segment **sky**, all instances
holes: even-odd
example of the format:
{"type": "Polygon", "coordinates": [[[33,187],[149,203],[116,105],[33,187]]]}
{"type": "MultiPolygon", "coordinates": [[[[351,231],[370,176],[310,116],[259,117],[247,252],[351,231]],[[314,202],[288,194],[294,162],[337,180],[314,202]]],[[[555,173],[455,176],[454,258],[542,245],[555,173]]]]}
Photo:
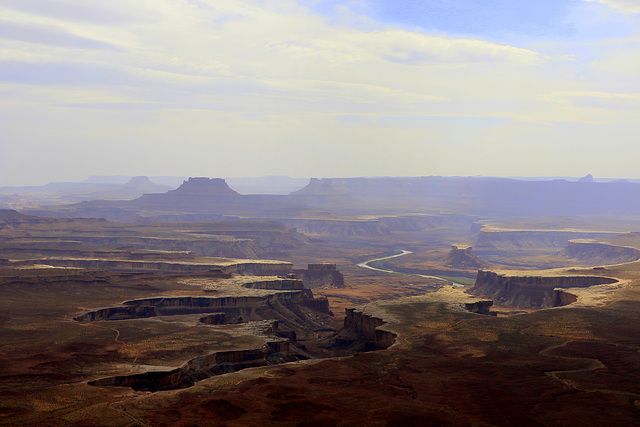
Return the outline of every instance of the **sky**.
{"type": "Polygon", "coordinates": [[[393,0],[1,0],[0,5],[0,186],[44,184],[53,181],[80,181],[91,175],[164,175],[224,177],[292,176],[299,177],[406,176],[585,176],[640,179],[640,0],[393,0]]]}

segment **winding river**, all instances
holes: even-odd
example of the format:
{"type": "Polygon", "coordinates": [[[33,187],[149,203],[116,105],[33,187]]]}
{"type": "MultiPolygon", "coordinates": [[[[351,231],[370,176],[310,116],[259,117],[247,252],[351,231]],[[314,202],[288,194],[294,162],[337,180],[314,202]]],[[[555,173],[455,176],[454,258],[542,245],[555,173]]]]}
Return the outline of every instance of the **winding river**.
{"type": "Polygon", "coordinates": [[[405,250],[401,250],[400,254],[368,260],[361,263],[357,264],[358,267],[365,268],[376,271],[387,273],[395,273],[412,275],[424,278],[436,279],[444,282],[451,283],[456,286],[467,286],[464,284],[460,283],[447,279],[441,277],[411,273],[406,273],[396,272],[396,271],[377,268],[370,265],[369,264],[377,261],[381,261],[398,257],[406,255],[413,253],[413,252],[405,250]]]}
{"type": "Polygon", "coordinates": [[[390,259],[402,256],[413,253],[414,252],[403,250],[402,249],[400,254],[379,258],[373,259],[357,264],[357,266],[377,271],[389,273],[396,273],[395,271],[382,269],[377,268],[369,265],[369,264],[374,262],[379,261],[390,259]]]}

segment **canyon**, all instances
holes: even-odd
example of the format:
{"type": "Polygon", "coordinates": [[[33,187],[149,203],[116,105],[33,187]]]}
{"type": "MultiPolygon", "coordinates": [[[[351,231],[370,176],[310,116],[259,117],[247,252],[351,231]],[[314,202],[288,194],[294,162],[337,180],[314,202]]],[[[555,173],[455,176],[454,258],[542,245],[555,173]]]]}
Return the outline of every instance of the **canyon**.
{"type": "Polygon", "coordinates": [[[586,208],[609,187],[633,197],[635,187],[595,183],[529,182],[501,179],[424,177],[319,179],[291,195],[239,194],[220,179],[189,178],[178,189],[125,201],[93,201],[21,211],[0,210],[0,396],[0,423],[8,425],[340,425],[371,420],[382,425],[604,425],[612,419],[631,426],[637,419],[640,277],[640,233],[631,232],[640,222],[628,216],[608,217],[605,211],[634,209],[634,200],[620,200],[593,208],[593,215],[553,216],[586,208]],[[545,211],[542,201],[575,191],[579,192],[545,211]],[[523,204],[495,208],[506,200],[523,204]]]}
{"type": "Polygon", "coordinates": [[[475,285],[468,292],[479,297],[490,298],[500,304],[520,308],[545,308],[558,306],[560,301],[566,302],[568,297],[559,297],[565,292],[558,294],[556,288],[585,288],[605,284],[612,284],[618,281],[614,278],[582,275],[578,276],[560,275],[554,276],[547,272],[528,275],[521,275],[511,272],[494,272],[487,270],[480,270],[477,274],[475,285]]]}

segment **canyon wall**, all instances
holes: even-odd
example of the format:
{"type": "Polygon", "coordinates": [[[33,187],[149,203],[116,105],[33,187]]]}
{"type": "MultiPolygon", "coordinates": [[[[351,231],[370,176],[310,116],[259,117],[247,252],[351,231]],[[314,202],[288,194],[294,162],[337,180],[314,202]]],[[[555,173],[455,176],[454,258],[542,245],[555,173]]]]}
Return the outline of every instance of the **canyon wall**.
{"type": "Polygon", "coordinates": [[[44,259],[32,260],[23,262],[20,264],[43,264],[58,267],[70,267],[88,269],[99,269],[115,271],[163,272],[164,273],[203,273],[217,271],[222,273],[221,266],[209,264],[200,264],[184,262],[141,261],[133,260],[125,260],[78,258],[46,258],[44,259]]]}
{"type": "Polygon", "coordinates": [[[246,288],[256,289],[279,290],[301,290],[305,288],[305,284],[302,280],[294,279],[280,279],[276,280],[269,280],[252,282],[241,285],[246,288]]]}
{"type": "Polygon", "coordinates": [[[129,271],[175,273],[200,273],[219,272],[221,276],[232,274],[264,276],[283,276],[293,273],[293,264],[286,262],[279,262],[241,261],[230,263],[212,264],[185,262],[175,262],[128,260],[77,258],[45,258],[20,262],[21,265],[38,264],[44,264],[59,267],[91,268],[118,271],[129,271]]]}
{"type": "Polygon", "coordinates": [[[308,268],[306,270],[300,269],[295,269],[294,274],[302,280],[307,288],[332,287],[340,288],[345,287],[344,277],[343,274],[338,271],[335,264],[325,263],[321,264],[308,264],[308,268]]]}
{"type": "MultiPolygon", "coordinates": [[[[184,314],[209,313],[224,313],[230,318],[242,317],[246,320],[262,320],[261,316],[257,315],[254,311],[257,307],[276,302],[287,304],[306,304],[314,300],[313,295],[310,290],[305,289],[298,291],[292,291],[278,292],[263,296],[213,297],[193,297],[189,296],[179,297],[159,297],[125,301],[121,306],[99,309],[77,316],[73,320],[82,321],[117,320],[160,316],[184,314]]],[[[326,307],[328,312],[328,302],[322,298],[317,303],[318,307],[326,307]]]]}
{"type": "Polygon", "coordinates": [[[544,248],[549,247],[564,248],[571,239],[587,239],[613,237],[617,233],[589,232],[566,231],[528,230],[489,230],[483,229],[478,233],[475,246],[479,248],[511,249],[526,248],[544,248]]]}
{"type": "Polygon", "coordinates": [[[492,299],[501,305],[523,308],[542,308],[553,307],[558,300],[554,300],[554,289],[558,288],[587,287],[604,284],[616,283],[617,279],[595,276],[513,276],[494,272],[487,270],[480,270],[477,274],[475,285],[468,292],[475,296],[492,299]]]}
{"type": "Polygon", "coordinates": [[[190,387],[198,381],[217,375],[233,372],[251,367],[268,365],[300,360],[300,356],[294,355],[289,352],[289,342],[285,340],[269,341],[262,347],[255,349],[222,351],[194,358],[181,367],[170,371],[151,371],[140,374],[117,376],[89,382],[89,385],[107,387],[130,387],[138,391],[149,391],[170,390],[190,387]]]}
{"type": "Polygon", "coordinates": [[[397,335],[392,332],[377,328],[383,325],[387,322],[377,317],[366,314],[354,308],[345,309],[344,328],[354,330],[368,339],[374,342],[377,349],[386,349],[394,343],[397,335]]]}
{"type": "Polygon", "coordinates": [[[552,297],[552,307],[560,307],[572,304],[578,300],[577,296],[568,292],[564,291],[560,289],[554,289],[552,297]]]}
{"type": "Polygon", "coordinates": [[[283,262],[272,262],[268,263],[262,262],[239,262],[229,265],[224,266],[220,269],[227,273],[254,276],[286,276],[293,273],[293,266],[291,263],[283,262]]]}
{"type": "Polygon", "coordinates": [[[582,240],[574,240],[568,242],[567,247],[560,253],[564,256],[594,265],[608,265],[626,263],[636,261],[640,259],[640,250],[634,248],[622,246],[617,246],[605,243],[582,240]]]}

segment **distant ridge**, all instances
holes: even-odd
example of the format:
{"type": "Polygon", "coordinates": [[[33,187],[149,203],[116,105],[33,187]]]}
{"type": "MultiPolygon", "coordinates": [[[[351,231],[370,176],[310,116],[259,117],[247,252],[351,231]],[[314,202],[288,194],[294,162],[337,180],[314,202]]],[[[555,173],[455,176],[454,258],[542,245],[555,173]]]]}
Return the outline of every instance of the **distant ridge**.
{"type": "Polygon", "coordinates": [[[285,215],[299,216],[292,212],[323,211],[338,215],[392,215],[409,212],[424,213],[449,213],[498,217],[640,215],[640,184],[630,183],[573,182],[564,180],[540,181],[519,181],[515,179],[425,176],[409,178],[382,177],[378,178],[313,178],[305,188],[286,195],[241,195],[229,187],[224,179],[216,178],[188,178],[178,189],[163,193],[147,193],[135,200],[84,202],[80,204],[25,210],[30,214],[73,217],[94,217],[120,221],[160,221],[165,220],[194,221],[219,220],[223,217],[251,218],[273,218],[285,215]]]}
{"type": "Polygon", "coordinates": [[[291,193],[291,195],[312,195],[316,196],[329,195],[343,195],[348,194],[348,191],[339,189],[334,183],[335,181],[331,179],[327,179],[311,178],[308,185],[301,189],[291,193]]]}
{"type": "Polygon", "coordinates": [[[31,219],[36,218],[35,216],[27,215],[11,209],[0,209],[0,222],[18,221],[31,219]]]}

